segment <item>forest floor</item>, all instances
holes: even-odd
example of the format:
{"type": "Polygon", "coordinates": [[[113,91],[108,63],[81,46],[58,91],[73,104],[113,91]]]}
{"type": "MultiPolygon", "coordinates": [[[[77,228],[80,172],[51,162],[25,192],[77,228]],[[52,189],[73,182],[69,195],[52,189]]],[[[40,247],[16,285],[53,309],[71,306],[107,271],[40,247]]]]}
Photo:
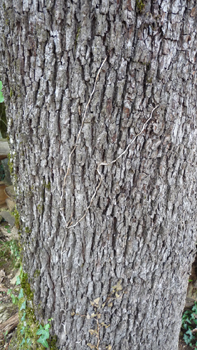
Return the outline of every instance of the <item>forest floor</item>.
{"type": "Polygon", "coordinates": [[[16,280],[19,273],[19,256],[18,235],[16,227],[11,228],[10,225],[5,222],[0,224],[0,350],[7,350],[12,334],[18,323],[18,310],[17,305],[13,303],[13,295],[18,293],[18,289],[16,286],[16,280]],[[8,293],[12,290],[12,298],[8,293]]]}
{"type": "Polygon", "coordinates": [[[192,350],[192,348],[190,346],[186,345],[184,341],[182,340],[179,341],[179,346],[178,350],[192,350]]]}
{"type": "MultiPolygon", "coordinates": [[[[18,323],[18,314],[17,305],[13,304],[13,297],[7,294],[11,290],[16,296],[18,292],[16,284],[17,277],[19,274],[19,250],[17,230],[15,227],[11,228],[6,222],[0,223],[0,350],[8,350],[10,341],[18,323]]],[[[178,350],[191,350],[192,348],[186,345],[184,341],[180,338],[179,346],[178,350]]]]}

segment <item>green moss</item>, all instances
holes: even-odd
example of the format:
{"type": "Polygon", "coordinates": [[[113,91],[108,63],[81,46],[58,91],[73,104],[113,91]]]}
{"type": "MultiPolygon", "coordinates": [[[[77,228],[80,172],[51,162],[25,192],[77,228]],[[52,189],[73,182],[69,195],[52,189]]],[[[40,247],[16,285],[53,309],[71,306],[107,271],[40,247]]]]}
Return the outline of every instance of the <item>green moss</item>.
{"type": "Polygon", "coordinates": [[[11,176],[13,173],[13,163],[12,158],[10,154],[10,152],[7,157],[8,157],[8,165],[11,176]]]}
{"type": "Polygon", "coordinates": [[[10,98],[12,98],[13,94],[13,92],[11,88],[10,89],[10,98]]]}
{"type": "Polygon", "coordinates": [[[50,345],[50,349],[53,350],[57,350],[56,344],[57,342],[57,336],[52,336],[54,337],[51,337],[50,345]]]}
{"type": "MultiPolygon", "coordinates": [[[[13,340],[13,345],[17,344],[17,350],[43,350],[46,348],[41,344],[37,342],[40,336],[36,334],[40,326],[39,322],[36,320],[33,302],[33,293],[30,287],[28,280],[28,275],[21,270],[20,277],[21,283],[22,297],[19,298],[18,306],[19,308],[19,323],[17,327],[17,333],[13,340]]],[[[53,336],[47,341],[49,345],[49,349],[53,350],[57,350],[56,344],[57,340],[57,336],[53,336]]],[[[39,274],[41,273],[37,270],[34,272],[39,274]]],[[[12,341],[10,345],[12,347],[12,341]]]]}
{"type": "Polygon", "coordinates": [[[30,233],[30,228],[29,227],[25,227],[25,231],[26,233],[30,233]]]}
{"type": "Polygon", "coordinates": [[[76,38],[76,42],[78,40],[81,29],[81,26],[79,26],[77,30],[76,38]]]}
{"type": "Polygon", "coordinates": [[[51,183],[50,182],[46,184],[45,183],[45,188],[49,190],[51,189],[51,183]]]}
{"type": "Polygon", "coordinates": [[[42,214],[42,213],[44,209],[44,205],[43,204],[41,205],[40,203],[38,206],[37,204],[37,209],[40,214],[42,214]]]}
{"type": "Polygon", "coordinates": [[[20,216],[18,210],[16,208],[15,206],[15,208],[12,214],[13,214],[13,215],[15,219],[15,225],[18,229],[20,226],[20,216]]]}
{"type": "Polygon", "coordinates": [[[40,271],[39,270],[35,270],[34,274],[34,278],[36,278],[40,276],[40,271]]]}
{"type": "Polygon", "coordinates": [[[154,79],[150,78],[148,80],[147,78],[147,83],[152,83],[152,80],[154,79]]]}
{"type": "Polygon", "coordinates": [[[7,157],[8,157],[8,165],[10,173],[12,179],[12,183],[15,184],[17,183],[17,176],[14,172],[14,164],[13,160],[16,156],[16,153],[13,153],[11,156],[10,152],[7,157]]]}
{"type": "Polygon", "coordinates": [[[81,30],[81,26],[79,26],[77,30],[75,41],[75,48],[76,48],[79,36],[81,30]]]}
{"type": "MultiPolygon", "coordinates": [[[[23,297],[19,299],[19,304],[18,302],[19,310],[19,323],[17,329],[17,339],[15,339],[15,343],[17,341],[18,346],[17,349],[24,350],[43,350],[46,348],[41,344],[37,342],[40,337],[41,336],[36,334],[40,326],[39,322],[36,320],[34,308],[33,299],[34,294],[30,287],[28,280],[28,275],[21,270],[20,278],[21,282],[21,287],[23,291],[23,297]]],[[[49,345],[48,349],[53,350],[57,350],[56,344],[57,340],[57,336],[53,336],[47,341],[49,345]]],[[[40,271],[36,270],[33,277],[36,277],[40,275],[40,271]]]]}
{"type": "Polygon", "coordinates": [[[23,272],[21,275],[21,287],[22,287],[27,300],[33,300],[33,292],[31,291],[30,284],[28,282],[28,276],[27,274],[23,272]]]}
{"type": "Polygon", "coordinates": [[[17,350],[22,349],[20,350],[40,349],[40,350],[45,348],[39,345],[37,347],[37,339],[39,338],[36,334],[39,327],[39,323],[36,319],[32,305],[33,297],[33,293],[28,282],[28,275],[21,270],[20,276],[21,284],[22,297],[20,297],[18,302],[19,312],[19,322],[16,335],[13,338],[13,347],[17,342],[17,350]]]}
{"type": "Polygon", "coordinates": [[[144,0],[136,0],[136,6],[139,13],[143,13],[142,12],[145,6],[144,0]]]}

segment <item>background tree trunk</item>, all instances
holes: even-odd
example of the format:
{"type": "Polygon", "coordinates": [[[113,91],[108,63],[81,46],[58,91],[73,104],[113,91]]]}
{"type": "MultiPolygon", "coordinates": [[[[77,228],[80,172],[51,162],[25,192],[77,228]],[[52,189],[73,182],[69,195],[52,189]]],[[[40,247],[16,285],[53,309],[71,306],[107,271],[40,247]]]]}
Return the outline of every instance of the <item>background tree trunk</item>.
{"type": "Polygon", "coordinates": [[[23,263],[34,291],[34,301],[37,306],[37,317],[46,321],[51,316],[54,320],[54,331],[58,335],[60,349],[85,349],[95,345],[97,349],[152,350],[177,349],[181,318],[187,288],[188,276],[194,256],[196,237],[196,166],[197,154],[196,103],[196,63],[197,45],[196,30],[197,10],[194,1],[142,1],[86,0],[76,1],[50,0],[46,1],[4,0],[0,3],[1,30],[0,43],[1,73],[7,110],[11,152],[16,181],[18,200],[17,204],[22,224],[23,263]],[[158,105],[150,121],[143,132],[120,159],[113,164],[101,167],[103,181],[85,217],[73,228],[65,227],[76,222],[84,215],[100,179],[96,170],[99,162],[110,162],[123,152],[132,140],[141,130],[153,110],[158,105]],[[76,148],[71,157],[71,167],[64,189],[63,182],[67,169],[70,153],[74,146],[96,78],[99,68],[107,56],[100,73],[76,148]]]}

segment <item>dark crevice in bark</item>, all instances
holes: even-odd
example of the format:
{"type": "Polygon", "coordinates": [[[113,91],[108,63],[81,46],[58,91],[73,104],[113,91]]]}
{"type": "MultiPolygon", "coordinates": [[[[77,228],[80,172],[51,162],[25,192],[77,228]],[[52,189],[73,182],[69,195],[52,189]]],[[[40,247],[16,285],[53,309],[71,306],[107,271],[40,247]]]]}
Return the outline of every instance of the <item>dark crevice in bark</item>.
{"type": "Polygon", "coordinates": [[[144,97],[142,101],[142,105],[143,103],[146,98],[147,82],[147,80],[148,74],[151,68],[150,65],[150,64],[149,62],[146,66],[144,74],[143,87],[143,93],[144,97]]]}
{"type": "Polygon", "coordinates": [[[99,106],[100,113],[98,115],[98,119],[100,119],[102,108],[103,110],[103,104],[105,100],[105,95],[107,84],[106,85],[107,79],[107,74],[105,74],[105,81],[103,85],[102,89],[100,93],[100,97],[99,106]]]}
{"type": "Polygon", "coordinates": [[[113,220],[113,224],[112,239],[112,247],[114,255],[115,258],[116,256],[116,244],[117,228],[117,220],[115,216],[113,220]]]}

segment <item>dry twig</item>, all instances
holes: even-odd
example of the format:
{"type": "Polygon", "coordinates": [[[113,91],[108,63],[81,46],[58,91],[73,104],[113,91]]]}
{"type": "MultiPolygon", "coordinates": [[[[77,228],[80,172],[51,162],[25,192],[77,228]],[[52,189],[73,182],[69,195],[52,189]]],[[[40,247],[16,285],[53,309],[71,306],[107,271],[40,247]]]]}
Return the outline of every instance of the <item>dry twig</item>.
{"type": "MultiPolygon", "coordinates": [[[[126,154],[132,144],[134,143],[138,136],[140,136],[147,126],[150,120],[152,119],[153,113],[159,106],[154,107],[149,117],[145,123],[144,123],[142,128],[141,130],[132,140],[127,146],[125,150],[116,158],[110,162],[102,162],[98,164],[97,168],[97,172],[99,176],[99,182],[92,196],[89,204],[85,210],[83,216],[79,219],[77,220],[75,224],[72,224],[72,214],[70,217],[68,223],[63,213],[64,207],[62,206],[64,194],[65,194],[66,182],[68,175],[70,171],[71,163],[71,159],[74,152],[76,150],[78,141],[82,131],[87,113],[88,108],[92,99],[101,70],[106,61],[107,57],[106,56],[100,67],[96,76],[93,88],[87,104],[85,108],[85,112],[83,117],[81,126],[77,135],[76,141],[69,156],[69,159],[66,173],[64,178],[63,183],[62,191],[60,201],[60,213],[65,223],[66,229],[70,229],[76,227],[85,217],[92,204],[95,197],[102,183],[102,175],[99,169],[100,169],[101,166],[108,166],[113,164],[117,162],[122,156],[126,154]]],[[[66,237],[65,237],[62,243],[61,256],[61,268],[62,280],[63,278],[63,272],[62,261],[63,249],[66,237]]]]}
{"type": "Polygon", "coordinates": [[[67,229],[73,228],[77,226],[77,224],[81,222],[83,220],[91,206],[94,199],[101,185],[102,181],[102,177],[101,173],[98,169],[102,166],[107,166],[111,165],[115,163],[124,155],[125,155],[128,150],[133,143],[134,143],[138,136],[140,136],[145,129],[150,120],[152,119],[153,113],[159,106],[158,104],[152,111],[149,118],[147,120],[143,125],[142,129],[141,130],[132,140],[127,146],[125,150],[115,159],[110,162],[102,162],[98,164],[97,168],[97,172],[99,176],[99,182],[92,196],[89,204],[85,210],[83,216],[74,224],[72,224],[72,215],[70,218],[68,222],[67,222],[65,217],[63,213],[64,208],[62,207],[63,199],[65,192],[66,182],[68,175],[70,171],[71,163],[71,159],[74,152],[77,147],[77,144],[82,131],[87,113],[88,108],[92,99],[101,70],[106,61],[107,57],[106,56],[100,67],[96,76],[93,89],[90,96],[87,104],[85,108],[85,112],[83,117],[81,126],[77,135],[76,141],[69,156],[69,159],[66,173],[64,178],[61,196],[60,201],[61,205],[60,206],[60,213],[65,223],[67,229]]]}

